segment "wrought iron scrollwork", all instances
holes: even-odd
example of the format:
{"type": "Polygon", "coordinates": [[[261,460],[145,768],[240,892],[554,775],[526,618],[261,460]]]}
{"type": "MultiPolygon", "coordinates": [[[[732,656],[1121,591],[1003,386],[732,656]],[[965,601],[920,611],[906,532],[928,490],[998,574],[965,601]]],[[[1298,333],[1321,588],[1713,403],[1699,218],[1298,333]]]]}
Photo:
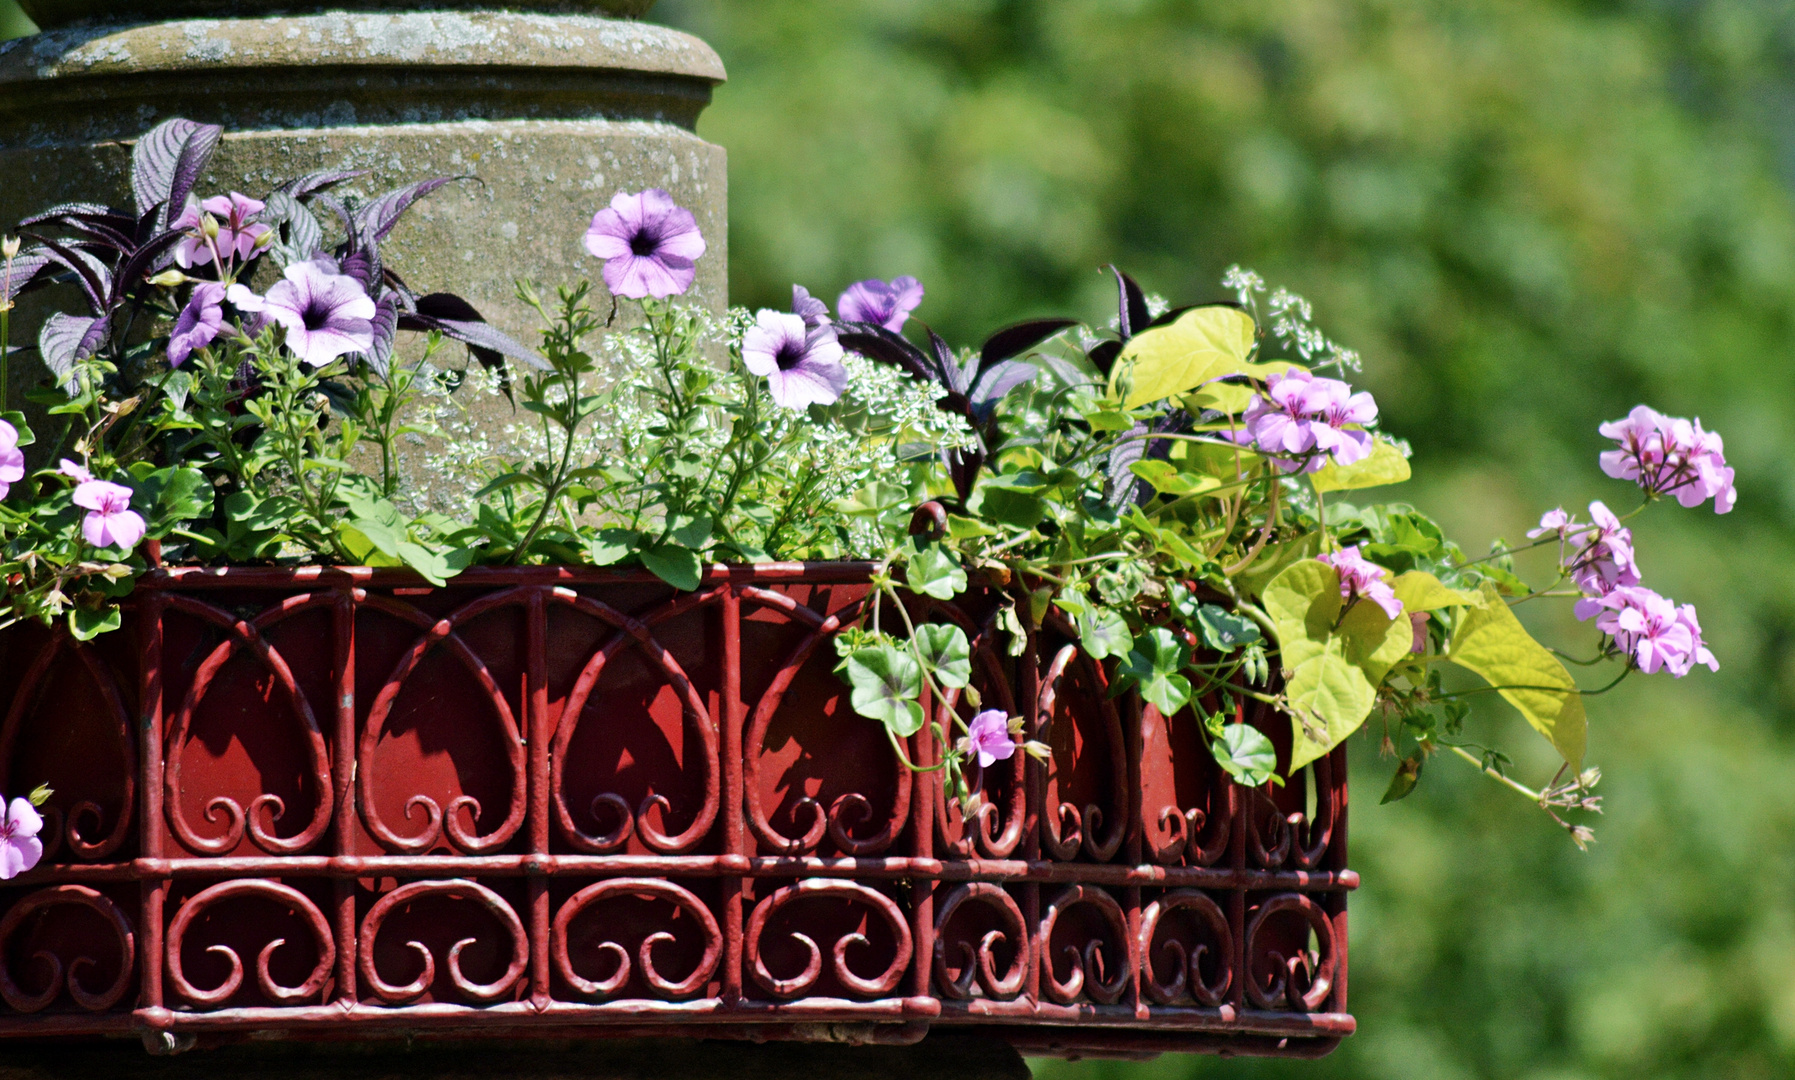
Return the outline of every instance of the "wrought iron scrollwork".
{"type": "Polygon", "coordinates": [[[219,1005],[237,993],[243,982],[244,970],[241,958],[232,947],[216,943],[205,950],[223,956],[230,966],[230,973],[221,985],[211,990],[202,990],[189,981],[183,969],[182,954],[186,936],[194,920],[203,912],[229,899],[255,897],[273,901],[300,917],[312,933],[319,959],[309,977],[300,986],[290,987],[277,983],[269,972],[272,953],[287,942],[284,938],[274,938],[259,951],[256,964],[257,984],[262,994],[274,1003],[291,1005],[320,994],[330,977],[336,957],[334,937],[328,922],[311,900],[297,890],[279,882],[257,879],[231,880],[214,885],[193,896],[181,908],[167,929],[165,961],[169,980],[181,996],[201,1005],[219,1005]]]}
{"type": "Polygon", "coordinates": [[[1295,1009],[1312,1012],[1320,1009],[1332,991],[1337,955],[1333,924],[1323,909],[1310,897],[1297,893],[1281,893],[1262,901],[1246,929],[1247,980],[1245,986],[1249,1000],[1259,1008],[1276,1010],[1295,1009]],[[1295,912],[1305,921],[1317,940],[1318,949],[1313,951],[1301,946],[1290,957],[1272,949],[1260,950],[1259,936],[1270,918],[1284,912],[1295,912]],[[1258,978],[1257,959],[1262,955],[1270,959],[1277,968],[1264,979],[1258,978]]]}
{"type": "Polygon", "coordinates": [[[944,995],[959,999],[972,998],[975,979],[986,997],[1001,1000],[1013,999],[1021,992],[1028,972],[1030,944],[1023,915],[1013,898],[998,884],[974,881],[955,888],[942,903],[936,918],[936,936],[933,962],[935,977],[944,995]],[[995,911],[1002,925],[1001,929],[988,930],[980,937],[976,948],[967,939],[954,942],[962,953],[961,975],[957,978],[951,977],[948,965],[949,940],[946,932],[955,915],[964,906],[976,906],[995,911]],[[998,973],[995,948],[1007,941],[1017,949],[1015,958],[1005,973],[998,973]]]}
{"type": "Polygon", "coordinates": [[[0,996],[10,1008],[22,1013],[37,1013],[49,1007],[65,989],[80,1008],[89,1012],[104,1012],[122,1000],[132,981],[136,955],[136,939],[132,925],[122,911],[104,895],[83,885],[64,884],[34,892],[15,904],[0,923],[0,996]],[[5,960],[11,939],[28,917],[51,908],[72,905],[86,908],[100,915],[114,934],[121,954],[119,973],[111,985],[95,993],[83,986],[78,975],[85,969],[98,966],[99,962],[88,956],[77,957],[64,967],[62,960],[49,950],[36,950],[31,956],[50,969],[45,989],[37,994],[25,991],[14,978],[5,960]]]}
{"type": "Polygon", "coordinates": [[[1157,1003],[1167,1005],[1177,1002],[1187,994],[1199,1004],[1212,1007],[1221,1005],[1232,983],[1234,937],[1225,914],[1211,897],[1199,890],[1179,889],[1168,893],[1148,906],[1142,914],[1138,939],[1138,959],[1144,992],[1157,1003]],[[1171,962],[1172,976],[1169,982],[1162,983],[1157,979],[1152,962],[1152,948],[1163,917],[1178,911],[1192,912],[1211,938],[1209,942],[1199,942],[1194,950],[1175,939],[1166,939],[1163,947],[1171,962]],[[1213,980],[1205,980],[1201,972],[1201,963],[1205,955],[1210,956],[1217,975],[1213,980]]]}
{"type": "Polygon", "coordinates": [[[493,1002],[512,990],[529,966],[528,938],[516,913],[501,897],[483,885],[460,879],[446,881],[420,881],[401,886],[377,900],[362,921],[359,938],[358,958],[362,979],[384,1003],[401,1004],[414,1001],[428,993],[436,977],[436,961],[429,948],[415,939],[405,944],[421,958],[423,972],[409,984],[391,985],[379,975],[375,961],[375,943],[392,909],[430,896],[469,900],[493,915],[511,938],[511,960],[505,972],[492,983],[475,983],[463,974],[460,958],[464,950],[478,939],[465,937],[451,946],[446,959],[450,978],[457,991],[479,1002],[493,1002]]]}
{"type": "Polygon", "coordinates": [[[888,896],[862,885],[844,880],[809,879],[778,889],[756,906],[748,922],[743,946],[754,980],[771,995],[784,999],[796,998],[817,984],[822,972],[822,952],[814,938],[796,929],[789,935],[807,950],[808,961],[800,974],[786,979],[775,976],[768,968],[761,954],[761,940],[769,918],[789,905],[804,898],[833,897],[849,900],[869,907],[882,918],[896,940],[895,954],[886,969],[875,977],[862,977],[850,969],[846,954],[850,946],[871,944],[866,935],[857,932],[846,934],[833,943],[833,976],[850,992],[870,996],[886,994],[896,988],[910,962],[913,951],[912,935],[902,912],[888,896]]]}
{"type": "Polygon", "coordinates": [[[1038,937],[1043,990],[1056,1002],[1071,1003],[1083,994],[1099,1003],[1112,1004],[1119,1001],[1130,979],[1131,971],[1127,918],[1116,899],[1101,888],[1083,885],[1072,885],[1057,893],[1042,916],[1038,937]],[[1100,936],[1089,939],[1082,949],[1068,944],[1064,951],[1070,962],[1070,975],[1063,983],[1054,973],[1052,939],[1056,923],[1065,911],[1079,904],[1089,904],[1097,909],[1113,937],[1109,951],[1114,960],[1106,961],[1104,954],[1105,941],[1100,936]]]}
{"type": "Polygon", "coordinates": [[[622,991],[632,976],[632,963],[628,949],[610,939],[597,945],[598,951],[615,958],[616,968],[607,978],[592,980],[576,973],[570,953],[570,926],[580,914],[613,898],[628,896],[669,901],[695,921],[703,936],[703,954],[692,972],[680,980],[667,979],[658,969],[652,956],[656,944],[676,941],[674,934],[661,930],[645,936],[638,949],[637,958],[643,979],[658,993],[669,999],[687,998],[700,991],[715,973],[723,952],[723,936],[714,916],[694,894],[673,882],[644,878],[620,878],[597,883],[579,891],[562,906],[553,923],[551,954],[559,975],[583,995],[608,997],[622,991]]]}

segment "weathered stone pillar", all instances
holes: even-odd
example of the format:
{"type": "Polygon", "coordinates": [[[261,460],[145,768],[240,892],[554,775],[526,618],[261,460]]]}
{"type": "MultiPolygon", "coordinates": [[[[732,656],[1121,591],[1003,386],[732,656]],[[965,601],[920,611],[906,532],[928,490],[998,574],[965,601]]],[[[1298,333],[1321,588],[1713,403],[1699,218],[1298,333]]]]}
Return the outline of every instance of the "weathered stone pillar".
{"type": "Polygon", "coordinates": [[[61,200],[113,201],[127,205],[129,143],[156,122],[176,115],[224,126],[228,134],[197,190],[203,196],[235,189],[257,197],[282,179],[325,167],[367,169],[370,174],[342,190],[368,195],[435,174],[476,177],[436,192],[414,210],[385,249],[387,260],[418,292],[451,291],[466,297],[499,327],[533,341],[536,321],[513,298],[513,279],[527,275],[550,285],[598,273],[579,241],[593,213],[617,191],[661,186],[694,211],[709,243],[691,296],[719,310],[727,303],[725,152],[695,136],[696,120],[725,74],[717,54],[695,37],[623,17],[643,15],[654,0],[330,0],[27,0],[24,6],[47,32],[0,46],[0,226],[61,200]]]}

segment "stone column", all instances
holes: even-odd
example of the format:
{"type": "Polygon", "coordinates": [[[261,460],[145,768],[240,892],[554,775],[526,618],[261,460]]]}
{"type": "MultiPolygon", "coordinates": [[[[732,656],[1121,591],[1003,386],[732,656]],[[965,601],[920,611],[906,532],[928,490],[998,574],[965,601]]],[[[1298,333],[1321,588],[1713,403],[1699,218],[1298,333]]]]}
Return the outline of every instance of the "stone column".
{"type": "Polygon", "coordinates": [[[535,341],[536,319],[514,299],[513,279],[527,275],[550,286],[599,272],[579,243],[592,214],[617,191],[661,186],[694,212],[709,242],[691,296],[718,311],[727,301],[727,201],[725,152],[695,136],[696,120],[725,74],[717,54],[693,36],[636,21],[654,0],[330,0],[26,0],[25,7],[47,32],[0,45],[0,228],[53,203],[75,200],[127,203],[130,142],[158,121],[177,115],[224,126],[228,134],[197,190],[202,196],[236,190],[258,197],[282,179],[325,167],[370,170],[342,191],[365,196],[436,174],[473,177],[436,192],[413,210],[383,250],[388,261],[418,292],[449,291],[465,296],[494,323],[525,341],[535,341]]]}

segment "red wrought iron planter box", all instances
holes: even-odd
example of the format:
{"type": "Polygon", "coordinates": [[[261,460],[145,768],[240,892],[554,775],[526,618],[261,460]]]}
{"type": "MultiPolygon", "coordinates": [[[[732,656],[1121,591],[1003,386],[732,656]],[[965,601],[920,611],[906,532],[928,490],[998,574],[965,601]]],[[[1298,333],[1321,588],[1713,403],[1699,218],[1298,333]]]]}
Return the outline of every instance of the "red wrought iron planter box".
{"type": "MultiPolygon", "coordinates": [[[[440,589],[393,571],[168,570],[144,580],[119,631],[84,645],[28,627],[0,634],[0,667],[9,689],[0,763],[8,794],[49,782],[43,863],[0,889],[0,1036],[138,1034],[159,1047],[248,1034],[661,1035],[908,1042],[936,1027],[979,1028],[1036,1053],[1184,1051],[1323,1054],[1354,1027],[1346,1008],[1346,775],[1340,750],[1268,797],[1228,784],[1186,715],[1169,722],[1132,695],[1108,698],[1104,674],[1051,623],[1015,658],[995,630],[993,596],[917,607],[918,615],[959,621],[975,640],[975,682],[986,704],[1021,714],[1054,750],[1053,762],[1005,761],[983,780],[990,807],[968,828],[932,774],[903,770],[879,727],[849,709],[830,639],[866,599],[864,564],[717,568],[694,594],[625,574],[551,569],[473,570],[440,589]]],[[[1288,721],[1255,721],[1287,752],[1288,721]]]]}

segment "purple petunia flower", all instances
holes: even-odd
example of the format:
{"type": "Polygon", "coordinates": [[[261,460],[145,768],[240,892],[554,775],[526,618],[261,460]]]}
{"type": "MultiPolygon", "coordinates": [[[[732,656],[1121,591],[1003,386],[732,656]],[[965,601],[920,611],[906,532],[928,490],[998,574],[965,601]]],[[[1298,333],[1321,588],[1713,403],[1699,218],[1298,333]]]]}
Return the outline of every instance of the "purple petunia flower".
{"type": "Polygon", "coordinates": [[[221,305],[225,298],[225,286],[216,282],[204,281],[195,286],[188,302],[179,315],[169,341],[168,354],[171,366],[178,367],[195,352],[207,346],[223,331],[223,317],[221,305]]]}
{"type": "Polygon", "coordinates": [[[285,346],[313,367],[322,367],[347,354],[367,351],[373,346],[375,304],[357,279],[336,272],[335,264],[322,260],[290,264],[285,272],[284,279],[269,289],[265,297],[258,297],[243,285],[234,285],[226,292],[231,303],[241,311],[258,313],[286,328],[285,346]]]}
{"type": "Polygon", "coordinates": [[[588,253],[604,261],[603,278],[613,295],[637,300],[647,297],[659,299],[686,292],[695,278],[695,262],[708,248],[691,212],[675,204],[667,192],[656,187],[637,194],[619,193],[613,197],[610,207],[595,214],[583,242],[588,253]]]}
{"type": "Polygon", "coordinates": [[[228,196],[213,197],[196,206],[190,205],[174,223],[174,229],[188,231],[189,235],[178,243],[174,250],[175,262],[184,269],[213,262],[213,248],[202,232],[202,212],[213,217],[219,228],[216,245],[219,254],[237,261],[246,260],[272,231],[269,226],[254,221],[265,208],[265,203],[232,191],[228,196]]]}
{"type": "Polygon", "coordinates": [[[801,317],[808,330],[831,323],[829,312],[825,303],[814,297],[802,285],[794,285],[792,312],[801,317]]]}
{"type": "Polygon", "coordinates": [[[1338,571],[1342,599],[1350,604],[1359,599],[1369,600],[1383,610],[1389,618],[1394,619],[1403,611],[1403,604],[1394,594],[1392,587],[1384,579],[1386,570],[1363,559],[1357,544],[1333,553],[1322,554],[1318,559],[1338,571]]]}
{"type": "Polygon", "coordinates": [[[1651,495],[1674,495],[1680,504],[1691,509],[1713,498],[1715,513],[1729,513],[1735,503],[1734,470],[1726,465],[1722,437],[1702,428],[1699,418],[1693,421],[1665,416],[1641,404],[1624,419],[1601,424],[1599,434],[1616,441],[1620,448],[1600,454],[1601,468],[1610,477],[1633,480],[1651,495]]]}
{"type": "Polygon", "coordinates": [[[987,768],[997,761],[1011,758],[1019,745],[1012,736],[1007,715],[999,710],[986,710],[975,715],[968,726],[968,734],[960,742],[962,752],[976,756],[980,767],[987,768]]]}
{"type": "Polygon", "coordinates": [[[762,310],[758,313],[756,326],[747,329],[742,346],[743,361],[750,372],[766,378],[769,393],[776,403],[785,408],[800,409],[812,404],[832,404],[840,398],[849,380],[834,327],[826,324],[808,328],[802,315],[762,310]]]}
{"type": "Polygon", "coordinates": [[[13,425],[4,420],[0,420],[0,499],[4,499],[9,492],[11,484],[20,481],[25,476],[25,458],[18,445],[19,433],[13,425]]]}
{"type": "Polygon", "coordinates": [[[858,282],[848,287],[838,299],[837,312],[842,321],[878,324],[895,333],[900,332],[910,315],[921,304],[926,290],[916,278],[904,275],[889,282],[873,279],[858,282]]]}
{"type": "Polygon", "coordinates": [[[0,880],[9,880],[33,868],[43,856],[43,846],[38,836],[43,826],[43,818],[27,798],[15,798],[8,804],[0,794],[0,805],[5,807],[4,819],[0,821],[0,880]]]}
{"type": "Polygon", "coordinates": [[[130,508],[132,488],[99,480],[90,480],[77,485],[72,497],[75,505],[89,510],[82,523],[83,534],[89,543],[97,548],[122,548],[128,550],[135,548],[144,536],[147,527],[143,518],[130,508]]]}
{"type": "Polygon", "coordinates": [[[1680,609],[1670,600],[1648,589],[1637,586],[1622,586],[1599,600],[1602,611],[1597,620],[1597,628],[1611,636],[1616,646],[1642,671],[1651,674],[1663,669],[1680,679],[1698,662],[1717,672],[1718,662],[1701,638],[1699,625],[1693,605],[1685,605],[1680,609]]]}
{"type": "Polygon", "coordinates": [[[1255,447],[1285,472],[1317,472],[1331,460],[1347,466],[1363,459],[1371,452],[1374,437],[1362,426],[1375,422],[1379,411],[1369,392],[1356,392],[1344,381],[1316,377],[1304,369],[1271,374],[1264,389],[1242,415],[1245,431],[1234,436],[1238,442],[1255,447]]]}

